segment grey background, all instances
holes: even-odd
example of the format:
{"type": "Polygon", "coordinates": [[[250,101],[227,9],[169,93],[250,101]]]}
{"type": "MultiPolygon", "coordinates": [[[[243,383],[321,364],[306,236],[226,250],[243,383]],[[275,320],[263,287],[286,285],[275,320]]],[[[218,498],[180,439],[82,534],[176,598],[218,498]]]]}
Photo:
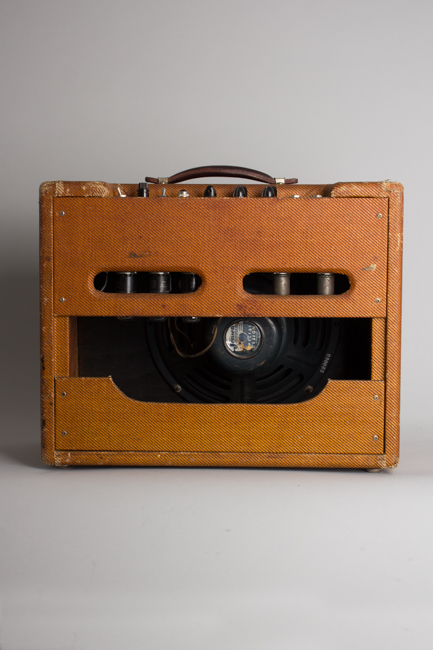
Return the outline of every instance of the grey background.
{"type": "Polygon", "coordinates": [[[254,0],[124,1],[3,1],[0,8],[1,152],[1,353],[0,596],[2,608],[1,650],[162,649],[321,649],[381,647],[431,649],[433,640],[432,477],[433,457],[431,399],[431,243],[433,6],[425,1],[254,0]],[[402,375],[402,455],[399,469],[377,475],[356,471],[234,470],[121,468],[52,470],[39,461],[38,186],[44,180],[102,180],[110,182],[139,182],[146,175],[168,175],[199,164],[237,164],[259,169],[275,176],[298,177],[302,183],[392,179],[405,183],[405,262],[402,375]]]}

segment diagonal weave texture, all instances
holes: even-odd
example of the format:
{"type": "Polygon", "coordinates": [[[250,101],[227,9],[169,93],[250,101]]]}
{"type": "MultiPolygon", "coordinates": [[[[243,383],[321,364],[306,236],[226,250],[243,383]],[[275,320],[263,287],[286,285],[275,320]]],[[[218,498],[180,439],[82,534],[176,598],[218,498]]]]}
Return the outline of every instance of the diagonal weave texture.
{"type": "Polygon", "coordinates": [[[388,199],[235,199],[63,198],[54,200],[54,294],[55,313],[59,315],[109,315],[232,316],[241,315],[327,317],[378,317],[386,315],[387,229],[388,199]],[[340,296],[258,296],[243,291],[243,278],[247,273],[272,271],[307,272],[331,271],[349,275],[352,289],[340,296]],[[98,272],[109,271],[191,271],[199,274],[204,282],[195,294],[154,295],[148,294],[123,295],[103,294],[93,288],[93,279],[98,272]]]}
{"type": "Polygon", "coordinates": [[[261,452],[382,454],[383,447],[384,383],[365,381],[331,381],[323,391],[313,399],[302,403],[285,405],[229,404],[171,404],[139,402],[126,397],[109,378],[80,378],[56,379],[56,449],[74,450],[202,452],[235,452],[242,453],[261,452]]]}
{"type": "MultiPolygon", "coordinates": [[[[402,220],[402,186],[396,183],[339,183],[332,186],[278,186],[278,203],[290,202],[289,219],[280,219],[259,198],[263,186],[249,184],[246,202],[249,219],[218,221],[212,233],[197,219],[203,208],[188,222],[188,214],[178,212],[175,222],[158,212],[126,207],[136,202],[137,184],[71,183],[60,181],[41,185],[41,316],[42,374],[42,458],[51,465],[149,465],[271,467],[360,467],[381,468],[395,466],[398,458],[402,220]],[[334,382],[310,403],[311,414],[294,410],[289,417],[270,404],[271,422],[250,408],[258,405],[231,405],[245,408],[224,418],[211,404],[182,426],[180,451],[177,430],[182,418],[176,413],[152,408],[156,405],[133,402],[121,394],[109,379],[101,379],[97,389],[74,375],[72,357],[68,360],[67,345],[73,356],[74,342],[69,315],[84,313],[124,315],[132,308],[139,315],[177,308],[177,315],[190,315],[191,303],[176,302],[136,304],[102,303],[107,296],[96,296],[91,281],[96,267],[107,271],[106,253],[121,271],[126,260],[140,270],[153,269],[149,262],[178,261],[180,252],[185,260],[186,247],[164,259],[165,247],[172,237],[180,242],[188,229],[196,236],[194,255],[198,250],[202,267],[178,267],[166,270],[199,270],[204,278],[202,295],[197,292],[202,308],[216,314],[221,306],[235,310],[232,315],[357,315],[378,317],[374,340],[380,344],[373,352],[373,371],[376,379],[386,377],[385,382],[334,382]],[[300,264],[297,270],[321,271],[333,259],[335,272],[348,272],[353,286],[347,294],[320,301],[316,298],[259,296],[246,296],[239,288],[252,249],[261,266],[251,263],[247,271],[292,270],[286,260],[300,264]],[[70,232],[58,223],[60,206],[71,206],[76,197],[88,197],[85,210],[70,211],[70,232]],[[144,236],[159,244],[155,256],[127,257],[131,243],[140,244],[144,236]],[[232,274],[225,290],[231,300],[214,292],[229,270],[232,274]],[[327,219],[328,229],[322,227],[323,211],[329,200],[336,221],[327,219]],[[350,232],[348,270],[342,262],[347,245],[340,234],[350,232]],[[84,262],[84,273],[76,262],[80,249],[90,251],[84,262]],[[61,285],[66,270],[75,276],[71,285],[61,285]],[[55,377],[68,371],[71,376],[57,380],[57,392],[65,381],[64,390],[55,393],[55,377]],[[383,290],[386,296],[372,306],[369,298],[383,290]],[[134,230],[130,222],[144,214],[146,218],[134,230]],[[347,384],[344,395],[334,393],[335,385],[347,384]],[[159,240],[153,239],[155,225],[165,234],[159,240]],[[275,218],[273,231],[266,230],[267,218],[275,218]],[[211,254],[219,264],[219,276],[213,280],[215,269],[211,254]],[[316,236],[316,257],[308,256],[316,236]],[[89,260],[100,255],[104,260],[92,266],[89,260]],[[132,431],[127,418],[140,430],[139,436],[132,431]],[[69,286],[69,293],[61,304],[58,299],[69,286]],[[115,413],[124,413],[125,417],[119,425],[115,413]],[[280,257],[272,258],[283,240],[280,257]],[[106,201],[113,206],[111,211],[101,207],[106,201]],[[370,439],[372,428],[377,432],[377,440],[370,439]],[[114,228],[110,247],[110,219],[114,228]],[[116,227],[116,214],[121,216],[121,225],[116,227]],[[221,425],[226,432],[223,442],[220,435],[221,425]],[[350,421],[345,434],[345,413],[350,421]],[[252,424],[252,434],[242,423],[252,424]],[[367,392],[362,396],[359,392],[361,384],[367,392]],[[56,313],[62,316],[55,328],[56,313]],[[92,425],[97,440],[91,440],[92,425]],[[371,402],[372,391],[379,398],[371,402]],[[317,200],[317,194],[330,198],[317,200]],[[73,220],[86,217],[80,224],[73,220]],[[299,204],[309,204],[308,211],[299,204]],[[224,244],[218,253],[217,243],[224,244]],[[57,270],[54,279],[53,259],[57,270]],[[240,423],[241,437],[237,438],[240,423]]],[[[205,185],[167,186],[167,197],[177,197],[178,190],[185,187],[192,198],[202,197],[205,185]]],[[[231,197],[235,185],[217,185],[218,197],[231,197]]],[[[150,188],[151,199],[161,195],[161,185],[150,188]]],[[[206,213],[221,216],[220,208],[209,206],[206,213]]]]}

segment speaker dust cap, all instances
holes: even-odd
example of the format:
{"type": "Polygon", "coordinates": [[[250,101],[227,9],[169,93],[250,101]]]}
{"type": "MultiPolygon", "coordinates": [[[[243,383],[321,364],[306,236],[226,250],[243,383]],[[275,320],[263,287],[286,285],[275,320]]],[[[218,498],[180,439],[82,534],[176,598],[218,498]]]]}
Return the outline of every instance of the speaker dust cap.
{"type": "Polygon", "coordinates": [[[223,339],[226,350],[233,356],[238,358],[247,359],[256,355],[260,349],[262,344],[262,334],[258,325],[252,321],[246,320],[240,320],[229,324],[225,331],[223,339]]]}

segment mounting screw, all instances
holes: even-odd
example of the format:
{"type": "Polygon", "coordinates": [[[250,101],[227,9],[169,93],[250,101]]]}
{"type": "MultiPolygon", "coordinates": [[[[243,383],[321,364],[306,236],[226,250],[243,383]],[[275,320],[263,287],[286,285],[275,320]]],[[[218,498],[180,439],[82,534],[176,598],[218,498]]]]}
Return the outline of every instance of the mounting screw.
{"type": "Polygon", "coordinates": [[[380,303],[381,301],[381,299],[380,298],[376,298],[375,301],[376,303],[380,303]]]}
{"type": "Polygon", "coordinates": [[[62,398],[63,397],[67,395],[68,394],[64,391],[62,392],[61,393],[62,398]]]}
{"type": "Polygon", "coordinates": [[[377,216],[378,219],[381,219],[383,215],[380,213],[378,213],[377,216]]]}
{"type": "Polygon", "coordinates": [[[180,393],[182,389],[183,388],[179,385],[175,385],[174,384],[173,389],[176,393],[180,393]]]}
{"type": "Polygon", "coordinates": [[[59,300],[59,302],[65,302],[66,300],[66,298],[62,297],[60,297],[59,300]]]}
{"type": "Polygon", "coordinates": [[[373,435],[373,440],[376,441],[379,439],[378,435],[373,435]]]}
{"type": "Polygon", "coordinates": [[[374,395],[373,398],[375,401],[379,400],[379,396],[378,395],[374,395]]]}
{"type": "Polygon", "coordinates": [[[309,385],[307,385],[304,390],[305,390],[306,393],[310,393],[313,392],[314,389],[313,386],[309,385]]]}
{"type": "Polygon", "coordinates": [[[63,211],[59,211],[59,216],[65,216],[65,212],[63,211]]]}
{"type": "Polygon", "coordinates": [[[61,433],[62,436],[66,436],[67,435],[67,431],[65,430],[64,429],[61,433]]]}

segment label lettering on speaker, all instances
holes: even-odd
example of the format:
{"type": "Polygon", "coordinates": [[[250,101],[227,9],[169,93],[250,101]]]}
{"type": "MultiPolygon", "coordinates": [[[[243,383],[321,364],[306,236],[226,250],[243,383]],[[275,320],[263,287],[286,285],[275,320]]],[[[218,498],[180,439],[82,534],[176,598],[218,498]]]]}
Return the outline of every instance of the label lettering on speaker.
{"type": "Polygon", "coordinates": [[[224,338],[224,343],[228,352],[234,356],[240,358],[250,358],[258,352],[261,346],[262,341],[262,337],[260,329],[258,325],[251,321],[241,320],[230,324],[225,333],[224,338]]]}

